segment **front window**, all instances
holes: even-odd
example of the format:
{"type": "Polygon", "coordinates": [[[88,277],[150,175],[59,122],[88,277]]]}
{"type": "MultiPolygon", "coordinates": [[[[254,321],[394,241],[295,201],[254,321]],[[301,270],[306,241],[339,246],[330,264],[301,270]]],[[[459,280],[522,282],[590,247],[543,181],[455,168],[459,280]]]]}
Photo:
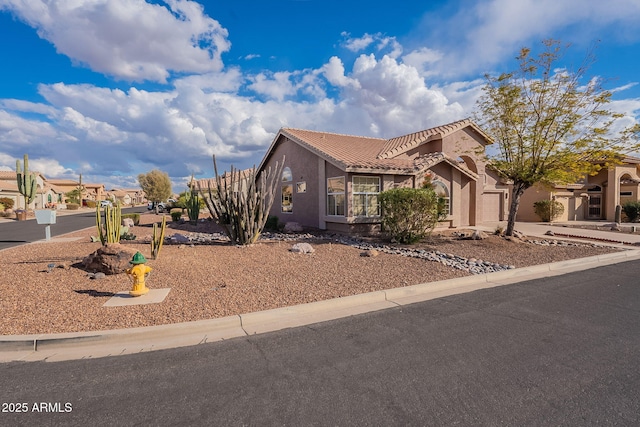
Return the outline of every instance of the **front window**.
{"type": "Polygon", "coordinates": [[[281,198],[281,211],[284,213],[291,213],[293,209],[293,192],[292,173],[290,167],[285,167],[282,173],[281,198]]]}
{"type": "Polygon", "coordinates": [[[327,215],[340,216],[345,216],[345,177],[336,177],[327,179],[327,215]]]}
{"type": "Polygon", "coordinates": [[[378,196],[380,191],[380,178],[378,177],[354,176],[352,189],[353,197],[353,216],[363,216],[368,217],[380,215],[380,208],[378,196]]]}

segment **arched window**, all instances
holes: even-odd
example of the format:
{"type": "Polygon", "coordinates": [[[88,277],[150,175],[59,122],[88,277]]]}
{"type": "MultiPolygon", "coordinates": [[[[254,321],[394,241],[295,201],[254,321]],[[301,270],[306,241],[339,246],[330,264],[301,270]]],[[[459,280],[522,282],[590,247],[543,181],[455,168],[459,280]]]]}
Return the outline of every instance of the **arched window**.
{"type": "Polygon", "coordinates": [[[282,204],[281,205],[281,211],[284,213],[291,213],[293,209],[293,202],[292,198],[293,194],[292,171],[289,167],[284,167],[282,174],[281,197],[282,204]]]}
{"type": "Polygon", "coordinates": [[[451,214],[451,206],[450,195],[449,191],[447,187],[443,182],[439,181],[433,181],[432,184],[435,191],[438,197],[438,201],[443,204],[443,210],[447,215],[451,214]]]}

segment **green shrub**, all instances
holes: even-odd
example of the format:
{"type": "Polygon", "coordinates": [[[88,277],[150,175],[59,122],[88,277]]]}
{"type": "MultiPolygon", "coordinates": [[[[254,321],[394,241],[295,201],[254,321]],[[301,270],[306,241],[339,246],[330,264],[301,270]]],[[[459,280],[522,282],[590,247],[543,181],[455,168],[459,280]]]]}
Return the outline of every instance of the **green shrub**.
{"type": "Polygon", "coordinates": [[[264,229],[266,230],[273,231],[278,231],[279,223],[279,219],[278,217],[274,215],[269,215],[265,223],[264,229]]]}
{"type": "Polygon", "coordinates": [[[75,203],[67,203],[66,206],[68,210],[78,210],[79,208],[79,204],[75,203]]]}
{"type": "Polygon", "coordinates": [[[8,197],[1,197],[0,200],[0,204],[4,205],[4,208],[7,209],[12,209],[14,206],[14,200],[8,197]]]}
{"type": "Polygon", "coordinates": [[[182,209],[180,208],[174,208],[172,209],[171,209],[170,213],[172,220],[172,221],[176,222],[180,221],[180,220],[182,216],[182,209]]]}
{"type": "Polygon", "coordinates": [[[133,219],[134,223],[134,226],[138,226],[140,221],[140,214],[138,213],[128,213],[126,214],[122,214],[121,217],[122,219],[126,218],[130,218],[133,219]]]}
{"type": "Polygon", "coordinates": [[[636,222],[640,215],[640,201],[631,201],[623,204],[622,206],[622,210],[625,214],[629,221],[630,222],[636,222]]]}
{"type": "Polygon", "coordinates": [[[540,217],[541,221],[546,222],[550,222],[556,219],[564,213],[564,206],[559,202],[555,200],[542,200],[534,203],[534,210],[536,214],[540,217]]]}
{"type": "Polygon", "coordinates": [[[415,189],[411,188],[396,188],[381,192],[379,198],[382,209],[382,227],[389,235],[400,243],[409,244],[416,243],[431,233],[438,221],[438,197],[434,190],[430,188],[415,189]]]}

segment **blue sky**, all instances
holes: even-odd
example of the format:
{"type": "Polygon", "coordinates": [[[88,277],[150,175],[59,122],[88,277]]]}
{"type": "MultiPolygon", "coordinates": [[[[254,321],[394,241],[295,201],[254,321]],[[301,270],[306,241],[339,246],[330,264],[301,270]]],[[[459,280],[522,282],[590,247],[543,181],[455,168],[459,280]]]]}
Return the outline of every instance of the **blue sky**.
{"type": "Polygon", "coordinates": [[[588,74],[605,78],[615,97],[609,108],[624,114],[620,126],[639,122],[640,113],[640,2],[636,0],[523,0],[389,1],[307,0],[160,1],[126,0],[24,1],[0,0],[0,169],[15,169],[15,161],[28,152],[31,168],[50,178],[76,178],[82,172],[84,182],[103,182],[109,188],[137,186],[136,175],[157,168],[170,174],[176,192],[182,191],[189,176],[207,177],[213,174],[211,155],[217,155],[220,169],[257,165],[281,126],[390,138],[471,116],[486,74],[514,69],[514,58],[522,46],[539,47],[542,39],[555,38],[572,45],[562,65],[570,68],[579,64],[588,49],[597,43],[597,61],[588,74]]]}

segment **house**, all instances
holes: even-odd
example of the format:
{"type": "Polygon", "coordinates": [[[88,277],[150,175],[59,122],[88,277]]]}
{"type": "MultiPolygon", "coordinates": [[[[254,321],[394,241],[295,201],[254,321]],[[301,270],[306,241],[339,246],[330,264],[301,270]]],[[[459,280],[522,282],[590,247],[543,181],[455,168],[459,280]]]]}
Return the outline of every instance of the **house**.
{"type": "Polygon", "coordinates": [[[118,202],[122,205],[133,205],[144,204],[146,200],[144,191],[139,188],[137,189],[113,189],[106,193],[106,198],[115,202],[118,202]]]}
{"type": "Polygon", "coordinates": [[[564,213],[554,221],[605,220],[614,221],[616,205],[621,205],[628,201],[640,201],[640,158],[629,156],[625,156],[620,159],[620,163],[609,168],[602,168],[595,176],[587,176],[578,183],[548,187],[539,184],[527,189],[521,197],[519,210],[516,219],[520,221],[541,221],[534,211],[534,203],[543,200],[556,200],[564,205],[564,213]]]}
{"type": "MultiPolygon", "coordinates": [[[[60,196],[60,189],[47,185],[46,179],[40,172],[32,172],[36,178],[36,196],[32,202],[28,206],[29,209],[37,209],[46,207],[55,202],[60,196]]],[[[13,210],[25,209],[24,198],[18,189],[17,179],[17,175],[15,171],[0,171],[0,197],[8,197],[14,201],[13,210]]]]}
{"type": "Polygon", "coordinates": [[[281,129],[268,149],[258,170],[263,171],[285,158],[284,167],[275,202],[270,212],[282,222],[296,222],[305,227],[349,233],[366,233],[379,231],[381,216],[378,194],[382,191],[397,187],[419,188],[428,174],[437,193],[445,199],[448,215],[441,225],[452,227],[470,226],[506,219],[509,189],[488,166],[483,154],[491,139],[471,120],[466,119],[453,123],[390,139],[375,138],[289,128],[281,129]]]}
{"type": "MultiPolygon", "coordinates": [[[[104,184],[84,183],[82,185],[84,189],[82,193],[82,200],[100,201],[105,199],[105,188],[104,184]]],[[[62,199],[58,202],[65,203],[70,199],[64,195],[78,188],[80,184],[79,181],[68,179],[47,179],[47,184],[62,190],[62,199]]]]}
{"type": "MultiPolygon", "coordinates": [[[[62,179],[48,179],[39,172],[30,172],[36,175],[37,190],[35,200],[29,205],[29,209],[40,209],[53,206],[60,207],[69,200],[65,195],[69,192],[77,189],[79,182],[74,180],[62,179]]],[[[0,171],[0,197],[8,197],[14,200],[14,209],[24,209],[24,198],[18,191],[16,171],[0,171]]],[[[84,189],[83,194],[83,199],[90,200],[104,200],[104,184],[83,184],[84,189]]]]}

